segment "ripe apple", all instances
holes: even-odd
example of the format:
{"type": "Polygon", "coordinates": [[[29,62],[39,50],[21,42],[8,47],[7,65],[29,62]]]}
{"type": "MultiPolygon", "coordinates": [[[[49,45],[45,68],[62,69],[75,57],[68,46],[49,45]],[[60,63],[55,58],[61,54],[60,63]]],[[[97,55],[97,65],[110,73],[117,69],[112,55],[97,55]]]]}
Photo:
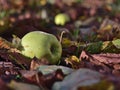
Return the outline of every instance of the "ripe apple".
{"type": "Polygon", "coordinates": [[[59,62],[61,55],[62,51],[62,47],[60,43],[54,35],[40,31],[34,31],[27,33],[21,40],[21,44],[23,48],[21,51],[23,55],[24,55],[31,58],[35,57],[39,59],[44,58],[51,64],[57,64],[59,62]]]}
{"type": "Polygon", "coordinates": [[[64,13],[59,13],[61,14],[57,14],[55,17],[55,20],[54,21],[56,25],[62,25],[62,26],[66,24],[66,23],[70,21],[70,19],[68,15],[64,13]]]}

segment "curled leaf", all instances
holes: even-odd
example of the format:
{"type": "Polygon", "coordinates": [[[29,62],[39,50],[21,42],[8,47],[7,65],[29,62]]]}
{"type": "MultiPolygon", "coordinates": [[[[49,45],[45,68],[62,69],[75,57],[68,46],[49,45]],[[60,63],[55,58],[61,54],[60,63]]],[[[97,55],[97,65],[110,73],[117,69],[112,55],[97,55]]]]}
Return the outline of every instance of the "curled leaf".
{"type": "Polygon", "coordinates": [[[80,60],[75,56],[73,56],[75,55],[71,56],[65,59],[65,61],[66,63],[71,65],[73,69],[77,69],[78,68],[78,64],[80,64],[80,60]]]}

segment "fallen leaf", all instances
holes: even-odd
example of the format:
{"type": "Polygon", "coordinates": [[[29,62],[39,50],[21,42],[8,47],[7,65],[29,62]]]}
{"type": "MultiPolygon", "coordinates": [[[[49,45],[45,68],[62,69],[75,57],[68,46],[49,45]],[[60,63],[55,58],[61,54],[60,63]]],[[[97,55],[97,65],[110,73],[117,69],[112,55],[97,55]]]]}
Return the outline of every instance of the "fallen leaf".
{"type": "Polygon", "coordinates": [[[23,70],[18,71],[20,72],[21,76],[30,80],[33,79],[31,78],[37,74],[39,73],[37,71],[33,71],[23,70]]]}
{"type": "MultiPolygon", "coordinates": [[[[99,62],[101,61],[95,59],[92,55],[96,55],[94,54],[90,54],[84,51],[83,50],[80,56],[81,63],[83,64],[82,67],[84,67],[94,70],[98,71],[102,73],[111,73],[111,71],[110,67],[109,67],[105,64],[103,62],[99,62]]],[[[98,55],[100,54],[95,54],[98,55]]],[[[101,59],[100,58],[100,60],[101,60],[101,59]]]]}
{"type": "Polygon", "coordinates": [[[39,87],[35,85],[25,83],[17,82],[12,80],[8,85],[8,86],[14,90],[44,90],[39,87]]]}
{"type": "Polygon", "coordinates": [[[102,49],[101,47],[101,52],[106,53],[119,53],[120,51],[120,49],[117,47],[118,43],[118,42],[114,40],[112,41],[107,41],[103,42],[102,49]]]}
{"type": "Polygon", "coordinates": [[[34,59],[32,60],[30,66],[30,70],[35,70],[41,65],[49,65],[48,59],[47,61],[45,58],[41,58],[40,60],[36,58],[32,58],[34,59]]]}
{"type": "Polygon", "coordinates": [[[102,77],[103,76],[99,73],[95,71],[88,69],[80,68],[82,69],[79,69],[75,71],[67,76],[66,76],[62,82],[57,82],[53,85],[52,90],[77,90],[77,88],[84,86],[88,86],[96,84],[96,83],[100,82],[100,81],[102,77]]]}
{"type": "Polygon", "coordinates": [[[90,53],[100,53],[101,52],[101,48],[103,43],[102,41],[98,41],[100,42],[92,43],[86,47],[86,51],[90,53]]]}
{"type": "Polygon", "coordinates": [[[66,64],[70,64],[71,65],[73,69],[78,69],[80,67],[78,67],[80,63],[80,60],[75,56],[73,55],[65,59],[66,64]]]}
{"type": "Polygon", "coordinates": [[[54,82],[58,81],[62,81],[65,76],[61,69],[58,69],[54,71],[54,72],[46,74],[42,74],[41,71],[37,71],[33,70],[35,71],[31,71],[21,70],[20,72],[23,78],[24,82],[26,82],[32,84],[38,85],[44,88],[49,88],[49,90],[52,86],[54,82]]]}
{"type": "Polygon", "coordinates": [[[9,49],[13,48],[12,43],[9,42],[5,39],[1,37],[0,38],[0,48],[3,49],[9,49]]]}
{"type": "Polygon", "coordinates": [[[120,39],[117,39],[112,41],[113,45],[115,45],[116,48],[120,49],[120,39]]]}
{"type": "Polygon", "coordinates": [[[105,18],[101,24],[101,25],[98,31],[97,30],[98,34],[98,38],[100,38],[100,40],[105,40],[103,41],[108,40],[113,40],[115,38],[119,38],[120,31],[119,27],[120,29],[120,24],[119,23],[109,19],[110,18],[105,18]]]}
{"type": "Polygon", "coordinates": [[[21,54],[20,52],[12,43],[1,37],[0,38],[0,57],[7,61],[8,60],[12,62],[15,62],[20,65],[23,64],[27,65],[28,68],[30,64],[30,59],[21,54]]]}
{"type": "Polygon", "coordinates": [[[66,75],[71,73],[75,70],[64,66],[50,65],[41,65],[36,69],[41,72],[42,72],[43,75],[49,74],[57,70],[57,69],[61,69],[64,74],[66,75]]]}
{"type": "Polygon", "coordinates": [[[116,54],[108,53],[106,54],[94,54],[92,55],[93,59],[98,60],[100,62],[107,64],[116,64],[120,63],[120,54],[116,54]]]}
{"type": "Polygon", "coordinates": [[[115,70],[120,70],[119,66],[120,68],[119,62],[120,64],[120,54],[107,53],[105,54],[106,53],[102,54],[88,54],[87,52],[83,51],[80,56],[81,62],[82,64],[82,61],[84,65],[83,66],[83,67],[90,68],[94,70],[98,71],[105,74],[105,73],[109,73],[110,74],[115,70]]]}
{"type": "Polygon", "coordinates": [[[115,89],[114,85],[110,82],[105,80],[101,80],[100,82],[89,86],[84,86],[78,87],[78,89],[76,90],[115,90],[115,89]]]}
{"type": "Polygon", "coordinates": [[[10,52],[8,50],[2,50],[0,51],[0,56],[3,59],[7,61],[11,61],[12,63],[14,63],[14,64],[18,64],[21,68],[25,69],[25,67],[27,68],[29,68],[30,65],[31,59],[28,58],[21,54],[16,52],[10,52]],[[26,66],[24,67],[24,66],[26,66]]]}

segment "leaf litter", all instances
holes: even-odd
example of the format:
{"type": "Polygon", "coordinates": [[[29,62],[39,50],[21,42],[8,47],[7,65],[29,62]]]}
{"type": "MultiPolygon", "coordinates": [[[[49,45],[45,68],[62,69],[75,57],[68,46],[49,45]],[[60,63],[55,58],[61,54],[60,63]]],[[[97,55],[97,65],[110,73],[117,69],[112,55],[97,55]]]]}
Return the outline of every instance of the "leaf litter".
{"type": "Polygon", "coordinates": [[[2,13],[0,16],[0,31],[0,36],[1,34],[0,41],[0,88],[4,90],[21,90],[25,89],[30,90],[102,90],[100,89],[107,90],[119,90],[120,88],[120,46],[120,30],[119,5],[119,0],[113,1],[115,0],[108,0],[104,1],[96,0],[93,3],[89,0],[70,0],[72,1],[66,0],[67,1],[61,0],[43,0],[38,3],[39,0],[37,1],[32,0],[28,0],[24,2],[24,0],[10,1],[10,3],[5,1],[0,3],[3,8],[2,13]],[[22,47],[19,47],[20,39],[22,37],[27,33],[31,31],[36,31],[34,30],[39,30],[53,34],[60,40],[63,47],[63,50],[61,58],[61,62],[57,65],[50,65],[47,61],[43,59],[39,60],[36,58],[30,59],[20,54],[19,49],[22,47]],[[63,26],[58,26],[53,22],[53,18],[60,12],[63,12],[69,15],[71,20],[63,26]],[[62,37],[60,36],[63,31],[67,32],[63,34],[62,37]],[[9,13],[6,16],[6,11],[9,13]],[[9,22],[5,21],[8,20],[9,22]]]}

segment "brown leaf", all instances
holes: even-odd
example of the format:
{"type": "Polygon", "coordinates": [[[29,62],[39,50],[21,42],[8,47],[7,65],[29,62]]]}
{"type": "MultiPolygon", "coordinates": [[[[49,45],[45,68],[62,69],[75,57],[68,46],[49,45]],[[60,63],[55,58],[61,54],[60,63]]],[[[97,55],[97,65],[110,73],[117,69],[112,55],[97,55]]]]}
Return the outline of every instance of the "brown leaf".
{"type": "Polygon", "coordinates": [[[49,64],[48,60],[47,60],[43,58],[40,59],[40,60],[36,58],[32,58],[34,59],[32,60],[30,66],[30,70],[35,70],[36,69],[41,65],[48,65],[49,64]]]}
{"type": "MultiPolygon", "coordinates": [[[[96,70],[102,73],[111,73],[111,68],[103,62],[99,61],[101,60],[99,57],[99,60],[95,58],[95,56],[93,55],[97,55],[95,54],[91,55],[84,51],[83,50],[80,56],[81,61],[83,65],[83,67],[89,68],[95,70],[96,70]]],[[[99,56],[101,54],[96,54],[99,56]]]]}
{"type": "Polygon", "coordinates": [[[20,65],[21,67],[25,69],[23,66],[25,65],[28,69],[29,68],[31,60],[31,59],[28,58],[19,53],[15,52],[10,52],[7,50],[1,50],[0,52],[0,56],[3,60],[7,61],[11,61],[12,63],[20,65]]]}
{"type": "Polygon", "coordinates": [[[22,70],[20,71],[21,75],[25,78],[24,81],[28,83],[35,84],[36,84],[42,87],[47,88],[45,87],[50,88],[51,88],[53,84],[55,81],[59,81],[63,80],[64,76],[65,76],[62,71],[63,70],[59,69],[54,72],[46,75],[44,75],[40,72],[34,71],[30,71],[22,70]]]}
{"type": "Polygon", "coordinates": [[[42,76],[42,74],[37,72],[38,71],[31,71],[33,70],[29,71],[25,70],[20,70],[20,73],[23,78],[28,79],[26,80],[30,82],[28,83],[35,83],[33,84],[40,83],[38,79],[37,78],[42,76]]]}
{"type": "Polygon", "coordinates": [[[90,68],[96,70],[100,72],[113,74],[118,76],[119,74],[120,76],[120,70],[119,72],[120,68],[120,54],[107,53],[105,54],[91,54],[91,55],[87,53],[84,51],[83,51],[80,56],[80,58],[84,65],[82,66],[85,67],[90,68]]]}
{"type": "Polygon", "coordinates": [[[84,59],[88,59],[89,57],[86,53],[85,51],[82,51],[80,56],[80,60],[82,60],[84,57],[84,59]]]}
{"type": "Polygon", "coordinates": [[[92,56],[94,59],[99,61],[100,62],[107,64],[116,64],[120,63],[120,54],[106,53],[108,54],[93,54],[92,56]]]}
{"type": "Polygon", "coordinates": [[[1,52],[5,50],[11,52],[18,52],[16,53],[20,52],[12,43],[1,37],[0,38],[0,51],[1,49],[0,53],[1,52]]]}
{"type": "Polygon", "coordinates": [[[4,49],[9,49],[13,47],[11,43],[4,39],[5,38],[0,37],[0,49],[6,48],[4,49]]]}

